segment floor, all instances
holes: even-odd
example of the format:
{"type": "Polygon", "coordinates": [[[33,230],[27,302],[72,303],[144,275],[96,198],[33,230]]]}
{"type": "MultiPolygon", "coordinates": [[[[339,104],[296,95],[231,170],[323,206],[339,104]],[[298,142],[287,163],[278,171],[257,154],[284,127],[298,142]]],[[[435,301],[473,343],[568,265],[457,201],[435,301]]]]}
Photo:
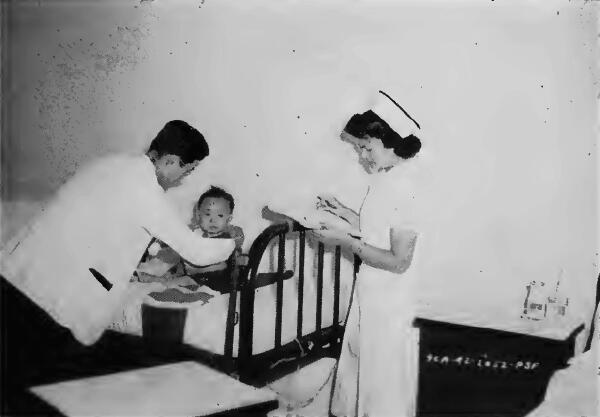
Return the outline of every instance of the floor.
{"type": "Polygon", "coordinates": [[[276,392],[281,406],[267,415],[270,417],[328,417],[329,405],[335,362],[335,360],[330,358],[324,358],[312,364],[269,385],[269,388],[276,392]]]}

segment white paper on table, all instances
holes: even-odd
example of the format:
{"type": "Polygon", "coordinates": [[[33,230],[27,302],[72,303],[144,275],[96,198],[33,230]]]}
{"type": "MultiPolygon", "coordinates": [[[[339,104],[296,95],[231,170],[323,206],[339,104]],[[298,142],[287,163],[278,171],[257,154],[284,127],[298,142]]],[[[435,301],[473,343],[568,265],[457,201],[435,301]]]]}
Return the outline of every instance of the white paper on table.
{"type": "Polygon", "coordinates": [[[206,415],[276,400],[275,392],[264,389],[258,389],[244,384],[226,375],[194,362],[179,363],[59,383],[31,388],[32,392],[68,416],[192,416],[206,415]]]}

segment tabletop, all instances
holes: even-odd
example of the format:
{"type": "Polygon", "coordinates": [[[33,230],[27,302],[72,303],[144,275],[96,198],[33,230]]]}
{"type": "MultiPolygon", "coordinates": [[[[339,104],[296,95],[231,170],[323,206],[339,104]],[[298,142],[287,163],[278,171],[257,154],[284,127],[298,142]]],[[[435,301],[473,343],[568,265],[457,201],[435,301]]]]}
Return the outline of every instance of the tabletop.
{"type": "Polygon", "coordinates": [[[34,387],[29,390],[67,416],[93,415],[114,416],[205,416],[243,409],[254,406],[268,406],[273,409],[277,407],[276,394],[268,389],[259,389],[242,383],[228,376],[201,364],[190,361],[95,377],[75,380],[34,387]]]}

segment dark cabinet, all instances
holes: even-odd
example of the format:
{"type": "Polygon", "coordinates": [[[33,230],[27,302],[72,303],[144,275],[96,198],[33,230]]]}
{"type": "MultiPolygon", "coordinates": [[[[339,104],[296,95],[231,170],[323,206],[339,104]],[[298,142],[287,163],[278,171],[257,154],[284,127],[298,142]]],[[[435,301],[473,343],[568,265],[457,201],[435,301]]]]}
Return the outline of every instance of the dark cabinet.
{"type": "Polygon", "coordinates": [[[573,354],[575,337],[583,326],[576,329],[567,340],[560,341],[510,332],[459,325],[418,318],[414,324],[420,331],[420,359],[418,389],[418,416],[423,417],[476,417],[523,416],[532,410],[542,401],[550,378],[555,371],[565,367],[573,354]]]}

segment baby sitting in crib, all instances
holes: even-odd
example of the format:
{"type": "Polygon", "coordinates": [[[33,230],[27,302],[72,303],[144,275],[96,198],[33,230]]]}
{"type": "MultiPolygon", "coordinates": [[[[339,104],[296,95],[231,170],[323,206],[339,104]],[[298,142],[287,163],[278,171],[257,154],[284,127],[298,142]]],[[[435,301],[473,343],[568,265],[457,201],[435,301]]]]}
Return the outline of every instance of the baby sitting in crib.
{"type": "Polygon", "coordinates": [[[244,239],[242,228],[231,224],[235,204],[233,196],[220,188],[212,186],[208,191],[201,195],[195,207],[191,225],[192,230],[200,232],[204,237],[213,238],[226,238],[235,239],[236,247],[229,261],[204,267],[198,267],[182,261],[184,275],[191,277],[198,285],[205,285],[216,291],[223,292],[229,291],[229,266],[244,264],[244,258],[241,250],[244,239]]]}
{"type": "Polygon", "coordinates": [[[159,281],[169,287],[205,285],[216,291],[223,292],[229,291],[230,282],[229,277],[230,265],[245,263],[241,252],[244,236],[242,229],[236,226],[231,225],[232,216],[235,203],[232,195],[220,188],[212,186],[209,190],[201,195],[194,209],[190,228],[208,238],[233,238],[237,245],[231,258],[227,261],[208,266],[199,266],[193,265],[180,258],[178,254],[162,242],[156,241],[151,244],[136,273],[139,281],[146,282],[159,281]]]}

